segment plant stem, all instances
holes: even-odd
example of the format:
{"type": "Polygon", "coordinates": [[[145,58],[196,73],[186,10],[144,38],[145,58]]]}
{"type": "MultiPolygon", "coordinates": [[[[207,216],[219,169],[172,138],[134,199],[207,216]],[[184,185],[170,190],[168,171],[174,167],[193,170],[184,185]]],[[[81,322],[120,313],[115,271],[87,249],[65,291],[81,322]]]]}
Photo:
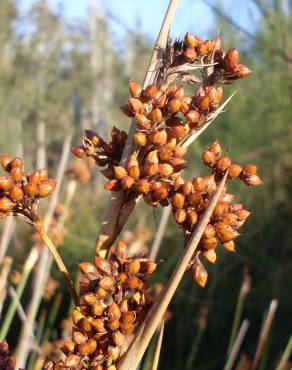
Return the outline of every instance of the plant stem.
{"type": "Polygon", "coordinates": [[[160,331],[158,339],[156,344],[153,361],[152,364],[151,370],[156,370],[158,369],[158,365],[160,356],[161,349],[163,336],[164,332],[164,326],[165,326],[164,322],[162,322],[160,331]]]}
{"type": "Polygon", "coordinates": [[[5,339],[7,335],[9,329],[17,308],[17,303],[21,298],[28,279],[31,271],[37,260],[39,255],[37,248],[32,248],[26,260],[24,265],[20,283],[18,285],[16,291],[16,299],[11,300],[8,310],[1,326],[0,335],[0,341],[5,339]]]}
{"type": "Polygon", "coordinates": [[[45,230],[44,225],[42,221],[38,221],[35,225],[35,228],[37,232],[38,232],[42,239],[49,249],[54,259],[59,270],[63,276],[67,288],[76,306],[79,304],[79,300],[77,292],[76,292],[74,284],[64,263],[54,244],[48,236],[45,230]]]}
{"type": "Polygon", "coordinates": [[[40,342],[42,345],[46,343],[49,339],[55,322],[57,315],[59,311],[60,306],[63,296],[62,292],[58,292],[56,296],[50,309],[47,322],[42,339],[42,341],[40,342]]]}
{"type": "MultiPolygon", "coordinates": [[[[40,316],[37,327],[37,331],[35,340],[38,345],[40,344],[42,335],[44,330],[47,312],[46,310],[42,310],[40,314],[40,316]]],[[[32,352],[29,359],[27,367],[28,370],[32,370],[34,366],[37,357],[37,353],[34,351],[32,351],[32,352]]]]}
{"type": "Polygon", "coordinates": [[[284,370],[284,369],[286,365],[289,360],[292,350],[292,335],[291,335],[288,343],[286,347],[282,357],[279,364],[276,369],[277,370],[284,370]]]}

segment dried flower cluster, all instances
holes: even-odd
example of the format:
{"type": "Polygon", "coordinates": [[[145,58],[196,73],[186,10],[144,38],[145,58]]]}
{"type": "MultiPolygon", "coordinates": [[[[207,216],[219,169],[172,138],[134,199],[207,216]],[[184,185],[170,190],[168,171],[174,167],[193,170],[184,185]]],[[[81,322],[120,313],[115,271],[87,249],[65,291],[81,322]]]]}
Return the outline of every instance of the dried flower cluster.
{"type": "Polygon", "coordinates": [[[10,355],[8,343],[5,341],[1,341],[0,344],[0,369],[3,370],[14,370],[15,368],[16,361],[15,357],[10,355]]]}
{"type": "Polygon", "coordinates": [[[62,350],[66,356],[66,360],[57,362],[47,361],[45,365],[45,369],[62,369],[77,368],[84,369],[91,368],[97,370],[116,370],[115,364],[122,352],[122,348],[127,336],[133,332],[134,328],[142,322],[152,302],[147,292],[149,288],[147,281],[156,267],[155,263],[146,258],[128,258],[127,246],[121,241],[112,251],[108,260],[96,256],[94,265],[88,262],[80,263],[80,270],[85,279],[81,284],[81,291],[82,303],[74,309],[72,317],[74,324],[72,339],[63,343],[62,350]]]}
{"type": "Polygon", "coordinates": [[[23,161],[19,158],[10,159],[6,154],[1,157],[1,164],[4,170],[10,175],[0,176],[0,217],[4,217],[10,214],[18,216],[29,222],[33,222],[37,221],[39,217],[37,212],[39,199],[47,197],[54,191],[56,184],[56,180],[48,178],[48,173],[45,168],[37,170],[30,174],[26,174],[23,170],[23,161]]]}

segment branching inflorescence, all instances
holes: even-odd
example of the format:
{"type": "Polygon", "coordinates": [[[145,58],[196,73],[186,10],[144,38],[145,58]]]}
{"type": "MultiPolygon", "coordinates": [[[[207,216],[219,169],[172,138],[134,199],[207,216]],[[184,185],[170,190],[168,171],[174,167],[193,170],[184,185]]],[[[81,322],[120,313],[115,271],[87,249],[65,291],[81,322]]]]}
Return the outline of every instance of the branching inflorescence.
{"type": "MultiPolygon", "coordinates": [[[[186,246],[207,208],[221,180],[228,171],[228,179],[239,179],[249,186],[255,186],[261,183],[256,166],[250,164],[242,166],[232,162],[227,153],[223,153],[219,143],[215,141],[203,152],[202,160],[210,169],[210,175],[184,180],[180,174],[186,166],[185,154],[190,143],[222,112],[228,101],[220,105],[223,97],[223,85],[233,83],[252,72],[244,65],[239,64],[239,52],[235,49],[224,52],[219,38],[203,41],[194,35],[186,34],[184,41],[169,41],[158,68],[156,81],[143,89],[137,82],[130,80],[129,87],[131,97],[121,110],[134,120],[133,149],[125,166],[120,163],[128,137],[124,131],[114,128],[111,133],[111,141],[107,142],[94,131],[86,130],[82,145],[71,149],[76,156],[93,158],[96,164],[103,168],[101,172],[108,179],[104,189],[111,191],[124,190],[123,208],[128,203],[141,197],[152,207],[159,205],[163,207],[170,206],[176,223],[181,226],[186,246]],[[200,85],[191,96],[186,94],[182,83],[200,85]],[[192,71],[200,71],[200,77],[195,76],[192,71]]],[[[119,241],[115,247],[109,246],[106,257],[96,254],[94,264],[85,261],[79,265],[84,279],[81,283],[80,300],[73,312],[73,326],[72,338],[64,342],[62,350],[66,358],[57,362],[46,360],[45,369],[68,369],[73,368],[103,370],[115,370],[117,362],[127,347],[130,336],[143,321],[153,301],[149,294],[148,280],[157,265],[144,256],[129,259],[126,245],[119,241]]],[[[200,258],[215,264],[218,240],[228,251],[235,251],[234,239],[239,235],[238,231],[250,214],[242,205],[233,203],[234,198],[225,185],[224,189],[198,247],[188,267],[195,281],[201,286],[205,286],[208,274],[200,258]]],[[[55,185],[54,180],[48,180],[46,170],[39,170],[26,177],[22,172],[22,163],[19,159],[12,160],[2,157],[3,168],[10,172],[10,176],[0,178],[0,213],[4,216],[10,213],[21,216],[31,223],[39,223],[37,208],[38,198],[51,194],[55,185]]]]}

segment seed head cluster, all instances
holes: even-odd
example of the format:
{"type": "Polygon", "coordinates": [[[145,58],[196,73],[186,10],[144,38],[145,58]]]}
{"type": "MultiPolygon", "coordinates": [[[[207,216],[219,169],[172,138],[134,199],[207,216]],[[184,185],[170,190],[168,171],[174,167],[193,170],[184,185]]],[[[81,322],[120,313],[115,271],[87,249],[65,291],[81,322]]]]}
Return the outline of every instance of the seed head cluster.
{"type": "Polygon", "coordinates": [[[9,346],[7,342],[5,341],[0,341],[0,369],[3,370],[14,370],[15,368],[16,361],[15,357],[10,355],[9,346]]]}
{"type": "Polygon", "coordinates": [[[0,159],[2,167],[9,175],[0,176],[0,217],[4,217],[11,214],[25,218],[27,221],[32,222],[38,220],[38,213],[37,211],[39,199],[48,197],[54,190],[56,185],[56,180],[48,178],[48,173],[45,168],[37,170],[30,174],[26,174],[23,170],[23,161],[17,157],[13,159],[10,158],[6,155],[2,155],[0,159]]]}
{"type": "Polygon", "coordinates": [[[145,257],[135,258],[128,258],[128,248],[123,242],[119,242],[116,247],[112,249],[110,256],[107,260],[96,255],[94,264],[86,262],[80,264],[80,270],[84,278],[81,284],[81,304],[74,309],[72,316],[74,327],[71,339],[63,343],[62,350],[66,356],[65,360],[56,362],[46,361],[44,369],[73,369],[71,368],[102,370],[116,370],[115,364],[123,352],[123,347],[128,337],[143,320],[152,302],[151,298],[148,294],[149,287],[148,280],[157,265],[145,257]]]}

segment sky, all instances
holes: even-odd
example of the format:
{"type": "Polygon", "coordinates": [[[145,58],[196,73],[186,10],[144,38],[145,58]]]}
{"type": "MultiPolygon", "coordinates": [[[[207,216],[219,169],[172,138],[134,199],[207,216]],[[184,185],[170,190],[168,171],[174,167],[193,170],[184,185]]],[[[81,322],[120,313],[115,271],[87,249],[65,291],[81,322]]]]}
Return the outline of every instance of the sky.
{"type": "MultiPolygon", "coordinates": [[[[141,31],[152,39],[158,34],[169,0],[67,0],[48,0],[49,4],[56,9],[61,5],[66,18],[71,21],[78,21],[78,19],[87,17],[88,11],[88,4],[93,2],[103,11],[108,11],[120,21],[112,20],[112,32],[118,37],[133,29],[138,27],[141,31]]],[[[208,37],[216,28],[216,24],[214,14],[210,8],[206,5],[204,0],[180,0],[179,5],[174,20],[171,32],[175,37],[182,36],[188,31],[197,33],[201,37],[208,37]]],[[[252,28],[253,21],[253,15],[256,19],[256,15],[251,5],[250,0],[241,1],[235,0],[223,0],[224,6],[237,22],[242,26],[248,29],[252,28]]],[[[28,10],[35,0],[18,0],[22,11],[28,10]]],[[[207,0],[213,3],[214,0],[207,0]]]]}

